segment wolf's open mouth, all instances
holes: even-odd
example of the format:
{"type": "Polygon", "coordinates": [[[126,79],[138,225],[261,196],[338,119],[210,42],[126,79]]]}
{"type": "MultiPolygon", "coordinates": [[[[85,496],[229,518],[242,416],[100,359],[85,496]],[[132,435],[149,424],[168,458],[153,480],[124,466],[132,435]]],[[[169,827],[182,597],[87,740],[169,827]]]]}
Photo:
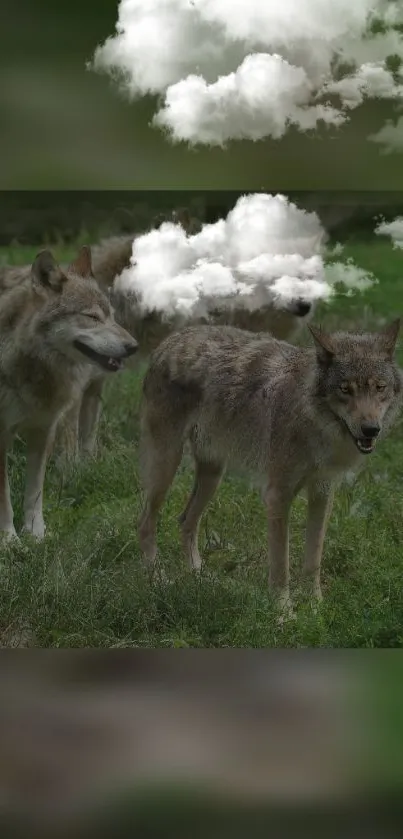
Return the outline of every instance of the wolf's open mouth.
{"type": "Polygon", "coordinates": [[[376,438],[355,438],[355,440],[357,447],[361,453],[366,454],[370,453],[374,450],[376,442],[376,438]]]}
{"type": "Polygon", "coordinates": [[[367,454],[372,453],[375,447],[377,441],[377,437],[356,437],[351,430],[343,418],[339,417],[341,420],[344,427],[348,432],[352,438],[355,444],[359,451],[363,454],[367,454]]]}
{"type": "Polygon", "coordinates": [[[114,358],[98,353],[82,342],[75,339],[74,344],[77,349],[89,358],[96,362],[102,368],[109,372],[115,372],[121,369],[123,365],[121,359],[114,358]]]}

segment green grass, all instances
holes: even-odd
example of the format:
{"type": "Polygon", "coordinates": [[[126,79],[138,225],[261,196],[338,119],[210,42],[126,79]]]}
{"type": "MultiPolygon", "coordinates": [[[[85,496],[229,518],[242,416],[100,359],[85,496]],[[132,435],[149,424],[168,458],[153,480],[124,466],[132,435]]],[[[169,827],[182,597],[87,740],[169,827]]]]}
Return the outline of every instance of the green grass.
{"type": "MultiPolygon", "coordinates": [[[[102,449],[96,463],[83,464],[65,477],[51,464],[46,477],[45,512],[49,534],[42,544],[32,544],[28,537],[17,546],[4,548],[1,559],[0,622],[3,644],[16,643],[19,631],[33,634],[36,645],[63,647],[101,646],[164,647],[254,647],[277,646],[382,647],[403,646],[403,429],[400,423],[387,440],[383,441],[358,480],[339,491],[327,535],[323,563],[324,606],[315,616],[307,604],[298,606],[297,620],[281,629],[277,625],[267,588],[266,539],[265,513],[258,494],[245,481],[231,477],[225,479],[201,526],[201,544],[208,572],[195,580],[185,568],[180,552],[177,519],[193,480],[188,464],[183,465],[163,510],[158,531],[161,559],[170,572],[171,583],[149,582],[143,570],[136,537],[136,523],[141,504],[137,470],[138,409],[143,371],[123,373],[108,383],[100,436],[102,449]]],[[[387,242],[375,240],[373,244],[352,242],[344,252],[377,275],[381,283],[360,296],[341,299],[319,313],[317,320],[330,326],[372,326],[403,311],[403,252],[393,250],[387,242]]],[[[293,588],[297,585],[304,534],[305,500],[296,500],[291,520],[291,563],[293,588]]],[[[10,460],[10,476],[17,528],[21,522],[21,503],[24,475],[24,445],[18,440],[10,460]]],[[[39,248],[20,248],[16,245],[0,253],[0,261],[16,263],[30,261],[39,248]]],[[[60,260],[68,260],[74,253],[61,245],[53,249],[60,260]]]]}

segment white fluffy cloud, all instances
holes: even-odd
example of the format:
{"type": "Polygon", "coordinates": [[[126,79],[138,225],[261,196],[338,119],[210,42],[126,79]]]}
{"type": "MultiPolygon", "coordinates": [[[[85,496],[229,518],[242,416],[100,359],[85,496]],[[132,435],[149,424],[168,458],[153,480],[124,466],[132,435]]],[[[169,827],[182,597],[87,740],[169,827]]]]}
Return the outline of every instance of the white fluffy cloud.
{"type": "Polygon", "coordinates": [[[375,233],[378,235],[390,236],[395,248],[403,248],[403,217],[398,217],[391,222],[380,222],[375,229],[375,233]]]}
{"type": "Polygon", "coordinates": [[[120,0],[116,34],[96,49],[92,67],[110,72],[132,98],[150,93],[162,95],[162,103],[153,123],[166,130],[175,141],[221,145],[232,139],[281,138],[291,124],[301,131],[315,129],[320,121],[338,127],[349,118],[349,113],[367,98],[391,99],[398,103],[403,102],[403,76],[392,72],[386,61],[391,55],[403,58],[403,35],[396,26],[403,20],[402,3],[391,0],[280,0],[128,0],[120,0]],[[382,30],[372,31],[375,20],[382,23],[382,30]]]}
{"type": "Polygon", "coordinates": [[[403,116],[400,116],[395,123],[389,120],[387,122],[377,133],[369,136],[368,139],[381,145],[381,150],[384,154],[399,153],[403,152],[403,116]]]}
{"type": "Polygon", "coordinates": [[[206,224],[197,235],[188,236],[180,225],[165,223],[159,228],[136,238],[133,244],[132,265],[115,280],[115,289],[133,299],[142,312],[158,311],[165,318],[179,317],[185,319],[207,316],[212,309],[242,307],[249,310],[257,309],[270,302],[282,309],[299,299],[306,301],[327,300],[333,295],[336,284],[344,284],[345,288],[363,290],[375,280],[350,262],[345,264],[336,262],[325,268],[322,252],[326,235],[316,214],[302,210],[282,195],[252,194],[242,196],[226,217],[213,224],[206,224]]]}

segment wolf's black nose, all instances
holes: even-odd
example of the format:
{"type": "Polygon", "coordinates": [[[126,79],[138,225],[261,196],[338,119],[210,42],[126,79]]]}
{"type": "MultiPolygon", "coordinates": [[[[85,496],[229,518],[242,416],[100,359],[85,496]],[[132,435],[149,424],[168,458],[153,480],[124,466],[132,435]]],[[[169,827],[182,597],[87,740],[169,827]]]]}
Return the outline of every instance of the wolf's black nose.
{"type": "Polygon", "coordinates": [[[300,300],[296,305],[295,310],[296,315],[300,317],[303,317],[309,313],[311,309],[311,305],[309,302],[300,300]]]}
{"type": "Polygon", "coordinates": [[[138,349],[138,343],[134,341],[130,343],[126,343],[124,346],[125,350],[127,356],[130,356],[134,354],[138,349]]]}
{"type": "Polygon", "coordinates": [[[374,423],[364,423],[360,426],[364,437],[371,438],[377,437],[380,431],[379,425],[374,423]]]}

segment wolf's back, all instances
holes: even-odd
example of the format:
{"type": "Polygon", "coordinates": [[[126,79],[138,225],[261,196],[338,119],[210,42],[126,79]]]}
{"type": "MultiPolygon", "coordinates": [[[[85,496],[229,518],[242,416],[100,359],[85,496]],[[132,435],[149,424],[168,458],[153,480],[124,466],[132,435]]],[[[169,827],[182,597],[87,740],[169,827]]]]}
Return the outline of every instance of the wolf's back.
{"type": "Polygon", "coordinates": [[[8,290],[14,287],[16,284],[25,280],[30,276],[31,266],[14,266],[4,265],[0,267],[0,293],[8,290]]]}

